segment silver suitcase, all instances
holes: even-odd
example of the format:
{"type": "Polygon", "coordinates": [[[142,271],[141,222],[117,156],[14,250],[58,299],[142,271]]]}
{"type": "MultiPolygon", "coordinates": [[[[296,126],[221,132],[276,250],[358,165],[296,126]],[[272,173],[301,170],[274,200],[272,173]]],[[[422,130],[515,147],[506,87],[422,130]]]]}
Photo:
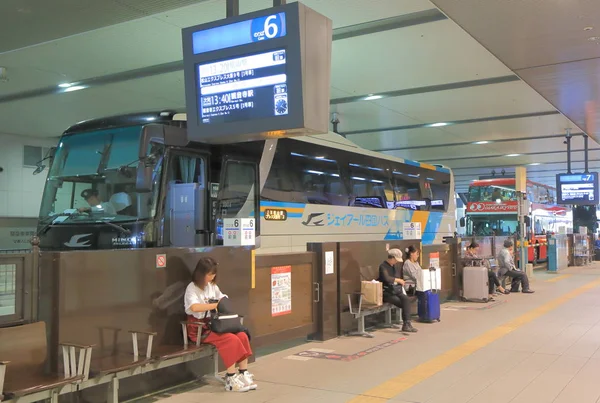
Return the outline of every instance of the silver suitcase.
{"type": "Polygon", "coordinates": [[[489,298],[489,280],[487,267],[483,266],[465,266],[463,270],[463,292],[462,299],[466,301],[479,302],[488,302],[489,298]]]}

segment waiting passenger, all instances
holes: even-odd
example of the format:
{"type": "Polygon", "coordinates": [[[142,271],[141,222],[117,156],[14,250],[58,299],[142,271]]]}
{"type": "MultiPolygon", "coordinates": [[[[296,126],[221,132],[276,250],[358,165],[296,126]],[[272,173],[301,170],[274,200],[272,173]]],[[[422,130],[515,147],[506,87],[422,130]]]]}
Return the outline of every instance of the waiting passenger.
{"type": "Polygon", "coordinates": [[[499,268],[498,273],[501,276],[507,275],[512,278],[511,288],[510,292],[519,292],[519,284],[522,283],[522,293],[534,293],[534,291],[529,288],[529,283],[528,276],[521,271],[517,270],[514,264],[513,252],[514,248],[513,242],[509,239],[504,241],[504,247],[498,256],[498,264],[499,268]]]}
{"type": "MultiPolygon", "coordinates": [[[[216,283],[218,262],[211,258],[202,258],[198,263],[192,277],[192,281],[187,287],[184,299],[184,306],[189,321],[199,322],[203,323],[202,330],[200,335],[202,343],[214,345],[227,368],[226,384],[225,390],[236,392],[246,392],[257,388],[252,376],[248,371],[248,358],[253,354],[247,334],[243,332],[234,334],[230,333],[218,334],[211,331],[207,326],[211,316],[206,314],[217,309],[218,301],[227,296],[221,292],[216,283]],[[236,374],[236,363],[240,372],[236,374]]],[[[197,326],[187,325],[188,338],[195,343],[198,336],[197,326]]]]}
{"type": "MultiPolygon", "coordinates": [[[[482,259],[484,266],[488,269],[489,289],[489,297],[492,301],[496,289],[502,294],[509,294],[510,292],[506,290],[502,287],[500,282],[496,274],[492,269],[488,260],[486,259],[482,259]]],[[[479,244],[473,240],[467,248],[464,259],[463,263],[465,266],[470,265],[472,260],[480,259],[478,255],[479,248],[479,244]]]]}
{"type": "Polygon", "coordinates": [[[90,207],[82,207],[77,210],[80,212],[103,213],[109,215],[116,215],[116,211],[113,205],[109,202],[102,202],[99,196],[98,190],[94,189],[86,189],[81,193],[81,197],[88,203],[90,207]]]}
{"type": "Polygon", "coordinates": [[[395,265],[402,262],[402,252],[398,249],[389,249],[387,259],[379,267],[379,280],[383,286],[383,301],[394,305],[402,310],[402,318],[403,322],[402,331],[414,333],[418,331],[412,326],[410,318],[411,307],[410,306],[410,299],[404,290],[405,281],[401,278],[396,277],[395,269],[395,265]]]}
{"type": "Polygon", "coordinates": [[[405,249],[406,255],[406,260],[403,266],[403,277],[406,282],[410,284],[414,284],[416,288],[420,277],[422,269],[418,261],[420,253],[421,252],[412,245],[405,249]]]}

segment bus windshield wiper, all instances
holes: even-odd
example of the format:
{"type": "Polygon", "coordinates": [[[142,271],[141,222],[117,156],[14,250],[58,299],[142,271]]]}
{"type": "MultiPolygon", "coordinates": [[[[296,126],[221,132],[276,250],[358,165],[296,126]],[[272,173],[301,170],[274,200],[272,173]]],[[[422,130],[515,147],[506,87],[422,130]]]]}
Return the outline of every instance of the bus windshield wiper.
{"type": "Polygon", "coordinates": [[[94,222],[96,223],[100,223],[105,224],[116,229],[120,231],[124,234],[127,235],[131,235],[131,231],[119,225],[113,223],[109,221],[102,220],[98,220],[94,222]]]}

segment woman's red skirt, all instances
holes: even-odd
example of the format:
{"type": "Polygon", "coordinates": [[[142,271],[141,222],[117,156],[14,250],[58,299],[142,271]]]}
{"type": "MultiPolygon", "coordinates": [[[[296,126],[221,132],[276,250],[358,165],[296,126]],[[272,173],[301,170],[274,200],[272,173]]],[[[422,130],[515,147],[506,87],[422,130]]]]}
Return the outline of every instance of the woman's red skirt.
{"type": "MultiPolygon", "coordinates": [[[[203,323],[202,329],[202,333],[207,335],[201,342],[205,344],[212,344],[217,350],[226,367],[228,368],[235,364],[248,358],[252,355],[252,352],[247,334],[243,332],[235,334],[229,333],[221,334],[215,333],[209,330],[206,324],[208,320],[200,320],[188,314],[188,321],[198,322],[203,323]]],[[[195,344],[198,336],[198,326],[188,324],[187,327],[188,338],[195,344]]]]}

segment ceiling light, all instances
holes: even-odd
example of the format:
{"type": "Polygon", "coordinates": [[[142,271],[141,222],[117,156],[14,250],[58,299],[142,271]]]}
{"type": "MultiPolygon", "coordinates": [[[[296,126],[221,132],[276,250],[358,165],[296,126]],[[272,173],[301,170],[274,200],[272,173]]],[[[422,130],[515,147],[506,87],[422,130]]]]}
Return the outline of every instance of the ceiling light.
{"type": "Polygon", "coordinates": [[[364,100],[373,100],[380,99],[383,97],[380,95],[369,94],[368,96],[363,99],[364,100]]]}
{"type": "Polygon", "coordinates": [[[148,117],[144,119],[147,121],[152,121],[156,120],[156,117],[148,117]]]}
{"type": "Polygon", "coordinates": [[[86,86],[76,85],[74,86],[72,86],[65,88],[64,92],[71,92],[81,90],[87,88],[86,86]]]}
{"type": "Polygon", "coordinates": [[[506,157],[514,157],[522,155],[520,154],[510,154],[506,155],[506,157]]]}
{"type": "Polygon", "coordinates": [[[594,28],[591,26],[586,26],[588,27],[584,27],[584,31],[590,31],[594,28]]]}
{"type": "Polygon", "coordinates": [[[531,163],[527,165],[534,166],[540,165],[540,163],[538,162],[534,162],[536,163],[531,163]]]}
{"type": "Polygon", "coordinates": [[[429,127],[441,127],[449,125],[449,123],[441,122],[438,123],[430,124],[429,127]]]}
{"type": "Polygon", "coordinates": [[[489,141],[478,141],[476,142],[472,143],[474,144],[481,145],[483,144],[487,144],[491,142],[489,141]]]}
{"type": "Polygon", "coordinates": [[[62,83],[58,85],[58,87],[63,88],[68,88],[74,85],[73,83],[62,83]]]}
{"type": "Polygon", "coordinates": [[[600,37],[598,36],[592,36],[594,37],[590,37],[589,36],[588,41],[600,41],[600,37]]]}

